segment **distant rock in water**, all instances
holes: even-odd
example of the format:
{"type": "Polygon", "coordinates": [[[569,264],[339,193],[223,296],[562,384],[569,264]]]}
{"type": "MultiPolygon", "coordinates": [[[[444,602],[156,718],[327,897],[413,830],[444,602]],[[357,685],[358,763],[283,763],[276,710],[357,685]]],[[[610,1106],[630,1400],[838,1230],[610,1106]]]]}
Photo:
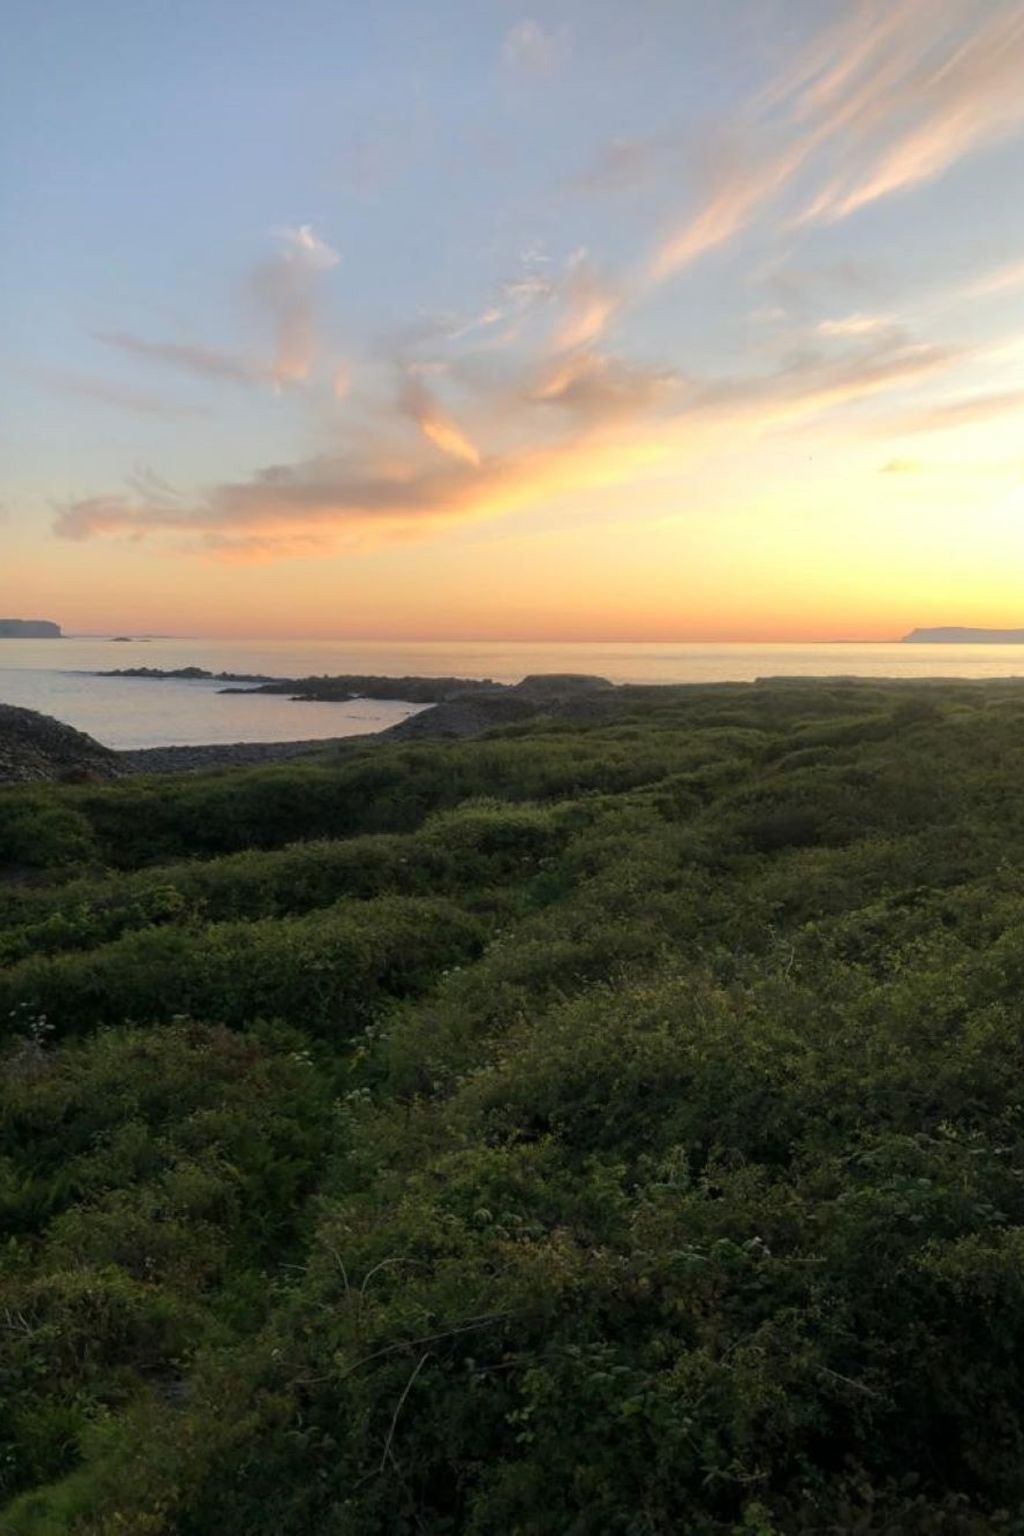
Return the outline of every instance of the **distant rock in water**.
{"type": "Polygon", "coordinates": [[[83,733],[46,715],[15,706],[0,704],[0,784],[60,780],[68,782],[98,778],[105,779],[116,777],[120,771],[117,754],[83,733]]]}
{"type": "Polygon", "coordinates": [[[0,619],[0,638],[62,638],[61,626],[51,621],[39,620],[0,619]]]}
{"type": "Polygon", "coordinates": [[[295,678],[272,677],[268,675],[210,671],[193,665],[169,670],[140,666],[99,672],[97,676],[162,681],[212,681],[243,686],[229,686],[218,690],[224,694],[253,693],[285,696],[297,702],[349,702],[354,699],[397,700],[413,703],[435,703],[457,693],[475,690],[489,690],[500,686],[489,681],[448,677],[397,677],[373,675],[347,675],[295,678]]]}
{"type": "MultiPolygon", "coordinates": [[[[93,675],[103,677],[166,681],[223,681],[252,683],[273,681],[262,674],[245,674],[226,672],[214,673],[206,669],[193,665],[174,669],[164,669],[142,666],[101,671],[93,675]]],[[[113,637],[113,641],[132,639],[132,637],[113,637]]]]}
{"type": "Polygon", "coordinates": [[[933,628],[916,628],[903,637],[902,643],[945,644],[1024,644],[1024,629],[986,629],[962,627],[937,627],[933,628]]]}
{"type": "MultiPolygon", "coordinates": [[[[614,685],[604,678],[583,674],[534,674],[513,685],[486,679],[426,676],[345,675],[296,678],[277,678],[259,674],[212,672],[195,665],[168,670],[145,666],[101,671],[98,676],[147,680],[212,681],[243,686],[228,686],[219,690],[227,695],[241,692],[284,696],[299,702],[348,702],[356,698],[401,701],[420,704],[463,703],[469,695],[490,698],[498,696],[547,704],[613,689],[614,685]]],[[[520,718],[523,712],[512,704],[510,717],[520,718]]]]}

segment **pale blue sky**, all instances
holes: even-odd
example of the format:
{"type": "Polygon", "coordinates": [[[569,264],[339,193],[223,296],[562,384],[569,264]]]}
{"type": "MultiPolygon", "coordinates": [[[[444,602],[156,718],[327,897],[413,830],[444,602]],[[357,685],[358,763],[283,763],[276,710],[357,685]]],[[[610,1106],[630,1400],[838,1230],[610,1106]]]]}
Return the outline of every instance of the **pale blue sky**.
{"type": "MultiPolygon", "coordinates": [[[[0,72],[0,293],[0,439],[7,548],[38,560],[66,558],[51,534],[55,511],[86,561],[95,539],[143,538],[151,560],[199,541],[275,555],[264,503],[267,466],[284,466],[290,493],[273,517],[287,531],[315,504],[317,559],[345,559],[382,505],[381,476],[418,477],[413,512],[450,541],[449,511],[479,501],[507,516],[503,486],[540,452],[573,450],[612,418],[657,425],[684,398],[701,413],[732,400],[773,410],[805,379],[857,419],[1012,394],[1016,354],[992,356],[1000,339],[1024,326],[1024,283],[992,276],[1024,257],[1020,102],[1014,104],[1012,65],[1024,62],[1024,5],[1011,0],[536,0],[374,0],[173,0],[8,0],[0,72]],[[955,353],[962,384],[939,362],[955,353]]],[[[515,515],[578,521],[590,503],[559,511],[565,488],[545,474],[533,500],[517,498],[515,515]]],[[[276,553],[296,557],[289,534],[276,553]]]]}

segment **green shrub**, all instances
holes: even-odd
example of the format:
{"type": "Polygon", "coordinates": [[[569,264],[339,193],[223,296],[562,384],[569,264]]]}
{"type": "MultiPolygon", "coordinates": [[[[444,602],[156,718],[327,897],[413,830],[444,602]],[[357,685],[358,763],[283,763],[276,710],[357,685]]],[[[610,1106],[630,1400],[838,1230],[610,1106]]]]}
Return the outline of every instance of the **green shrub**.
{"type": "Polygon", "coordinates": [[[0,1527],[16,1536],[257,1536],[548,1533],[608,1536],[801,1532],[973,1536],[1024,1529],[1024,1119],[1020,1098],[1020,1003],[1024,981],[1024,719],[1018,687],[822,683],[625,690],[584,722],[531,722],[471,742],[359,745],[344,755],[239,774],[4,791],[0,827],[16,828],[0,890],[0,1228],[0,1527]],[[37,850],[23,831],[41,817],[53,833],[37,850]]]}
{"type": "Polygon", "coordinates": [[[344,1040],[374,1018],[381,996],[401,996],[422,988],[446,966],[470,958],[482,940],[482,926],[446,902],[421,899],[383,898],[363,904],[346,903],[303,917],[143,930],[86,953],[26,959],[0,975],[0,1017],[22,1009],[44,1016],[62,1034],[123,1020],[150,1022],[186,1015],[241,1026],[257,1018],[285,1020],[344,1040]]]}

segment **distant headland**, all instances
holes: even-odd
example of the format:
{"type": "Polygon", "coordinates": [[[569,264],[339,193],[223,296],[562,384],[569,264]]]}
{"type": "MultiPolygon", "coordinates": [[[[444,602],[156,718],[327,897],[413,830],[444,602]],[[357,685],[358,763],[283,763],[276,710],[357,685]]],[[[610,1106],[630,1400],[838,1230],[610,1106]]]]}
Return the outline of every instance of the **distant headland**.
{"type": "Polygon", "coordinates": [[[916,628],[903,637],[902,643],[945,644],[1024,644],[1024,629],[990,629],[959,627],[937,627],[933,628],[916,628]]]}
{"type": "Polygon", "coordinates": [[[51,621],[43,620],[0,619],[0,638],[62,638],[62,631],[60,625],[51,621]]]}

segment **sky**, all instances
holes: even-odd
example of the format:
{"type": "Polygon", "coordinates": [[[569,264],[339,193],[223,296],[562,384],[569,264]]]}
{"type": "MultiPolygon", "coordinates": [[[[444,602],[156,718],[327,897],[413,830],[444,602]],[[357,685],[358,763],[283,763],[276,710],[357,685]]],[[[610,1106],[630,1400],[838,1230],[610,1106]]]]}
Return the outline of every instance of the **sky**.
{"type": "Polygon", "coordinates": [[[917,624],[1024,626],[1024,0],[313,0],[7,0],[0,92],[0,613],[57,619],[68,631],[404,639],[783,640],[895,638],[917,624]]]}

